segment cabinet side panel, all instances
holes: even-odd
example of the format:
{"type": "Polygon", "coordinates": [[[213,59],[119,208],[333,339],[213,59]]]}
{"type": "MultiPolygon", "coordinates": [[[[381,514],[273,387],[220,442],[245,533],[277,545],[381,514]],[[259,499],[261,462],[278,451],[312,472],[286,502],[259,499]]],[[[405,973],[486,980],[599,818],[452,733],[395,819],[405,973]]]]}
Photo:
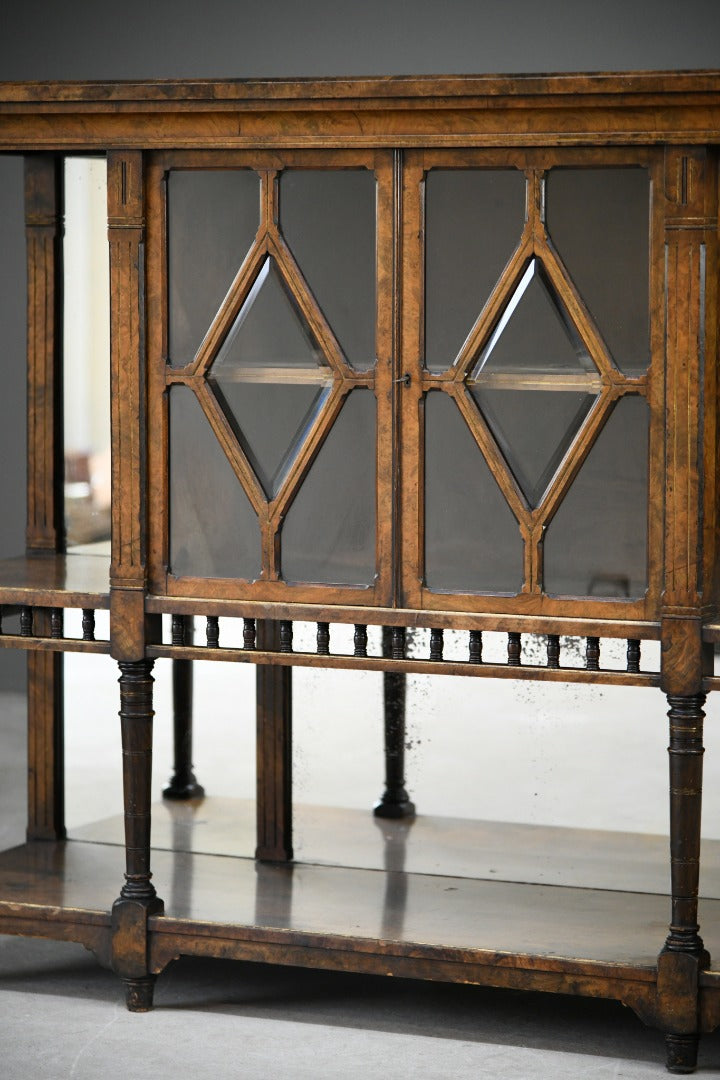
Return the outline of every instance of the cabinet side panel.
{"type": "Polygon", "coordinates": [[[52,155],[35,155],[25,158],[25,179],[27,263],[28,463],[28,494],[27,547],[32,550],[60,551],[63,543],[63,524],[62,337],[62,160],[52,155]]]}
{"type": "MultiPolygon", "coordinates": [[[[28,452],[26,540],[28,551],[55,552],[64,549],[62,385],[62,236],[63,226],[62,159],[54,155],[31,155],[25,159],[25,218],[27,249],[27,446],[28,452]]],[[[64,837],[63,716],[63,655],[30,651],[28,658],[28,809],[27,835],[29,839],[52,839],[64,837]]],[[[35,613],[35,633],[50,635],[50,615],[44,610],[35,613]]]]}

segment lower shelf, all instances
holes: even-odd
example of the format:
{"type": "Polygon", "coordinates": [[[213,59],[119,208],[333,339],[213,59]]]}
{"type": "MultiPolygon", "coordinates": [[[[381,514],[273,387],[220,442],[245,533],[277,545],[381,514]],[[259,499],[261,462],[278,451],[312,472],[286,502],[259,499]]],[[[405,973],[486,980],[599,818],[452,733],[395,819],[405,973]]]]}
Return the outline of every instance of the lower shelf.
{"type": "MultiPolygon", "coordinates": [[[[383,821],[355,812],[298,808],[298,824],[314,822],[325,841],[316,845],[316,855],[288,865],[260,863],[236,851],[249,842],[248,803],[206,800],[203,804],[156,807],[152,866],[156,889],[165,902],[165,914],[149,918],[150,967],[158,973],[177,955],[205,955],[620,998],[640,1011],[651,1008],[657,975],[656,961],[667,932],[670,900],[652,883],[661,880],[664,843],[657,838],[420,818],[413,824],[383,821]],[[617,868],[610,888],[580,887],[582,864],[617,868]],[[354,848],[346,843],[342,866],[333,849],[354,835],[362,840],[354,848]],[[557,884],[532,881],[554,864],[557,884]],[[620,888],[634,878],[645,882],[645,889],[620,888]],[[516,880],[524,857],[530,881],[516,880]],[[466,849],[474,836],[475,860],[466,849]],[[496,881],[495,869],[511,879],[496,881]],[[230,831],[233,810],[238,832],[230,831]]],[[[110,952],[110,908],[121,886],[124,861],[119,818],[77,831],[82,839],[27,844],[0,854],[0,931],[82,941],[108,963],[110,952]]],[[[710,896],[701,901],[701,929],[708,949],[720,956],[720,899],[710,896]]],[[[714,1014],[720,998],[720,970],[702,973],[703,994],[714,999],[707,1015],[714,1014]]]]}

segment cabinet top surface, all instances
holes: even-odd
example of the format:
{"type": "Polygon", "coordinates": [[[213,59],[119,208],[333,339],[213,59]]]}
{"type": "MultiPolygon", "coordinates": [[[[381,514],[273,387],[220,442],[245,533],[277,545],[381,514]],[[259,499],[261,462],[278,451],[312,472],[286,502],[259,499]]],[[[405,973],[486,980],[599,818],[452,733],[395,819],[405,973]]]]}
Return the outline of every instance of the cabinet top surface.
{"type": "Polygon", "coordinates": [[[85,102],[111,106],[121,103],[161,102],[168,106],[182,106],[206,102],[280,102],[354,99],[358,101],[449,98],[456,100],[475,96],[499,98],[577,95],[619,95],[720,94],[720,70],[566,73],[496,75],[404,76],[330,78],[214,79],[0,82],[0,100],[1,104],[24,103],[35,105],[85,102]]]}
{"type": "Polygon", "coordinates": [[[275,145],[301,142],[332,145],[476,145],[669,142],[704,143],[720,141],[720,70],[617,73],[441,76],[327,79],[176,80],[0,83],[0,150],[14,150],[189,147],[275,145]]]}

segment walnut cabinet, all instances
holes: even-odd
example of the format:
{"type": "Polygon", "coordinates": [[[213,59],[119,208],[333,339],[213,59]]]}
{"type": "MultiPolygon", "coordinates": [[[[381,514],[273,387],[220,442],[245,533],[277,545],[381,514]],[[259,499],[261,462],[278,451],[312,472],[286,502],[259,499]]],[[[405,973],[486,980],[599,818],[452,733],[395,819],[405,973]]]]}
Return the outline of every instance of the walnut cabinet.
{"type": "MultiPolygon", "coordinates": [[[[720,947],[720,893],[704,898],[701,937],[698,902],[703,703],[720,684],[712,666],[718,618],[717,473],[718,150],[720,139],[720,74],[702,73],[253,82],[0,84],[0,150],[25,154],[28,314],[28,523],[26,553],[0,562],[0,604],[6,620],[0,646],[28,649],[30,758],[28,844],[0,856],[0,931],[80,940],[121,975],[130,1009],[150,1008],[155,978],[176,955],[208,955],[609,997],[621,1000],[666,1034],[670,1070],[693,1071],[699,1036],[720,1021],[720,975],[710,958],[720,947]],[[402,718],[403,678],[410,673],[657,686],[669,700],[670,859],[664,887],[560,879],[552,886],[510,868],[502,881],[475,867],[454,879],[405,869],[402,838],[422,828],[403,785],[402,718]],[[194,660],[254,663],[258,673],[258,780],[256,854],[227,864],[186,844],[151,853],[152,668],[156,660],[172,661],[182,713],[194,660]],[[112,489],[110,558],[68,549],[63,504],[62,355],[63,159],[74,154],[106,156],[110,280],[112,489]],[[292,860],[291,669],[296,665],[377,670],[386,678],[387,787],[377,812],[388,818],[383,875],[368,871],[349,848],[320,867],[292,860]],[[125,881],[114,849],[65,839],[63,814],[62,653],[110,653],[119,663],[125,799],[125,881]],[[224,619],[242,620],[242,644],[223,643],[224,619]],[[93,612],[110,609],[109,640],[96,639],[93,612]],[[83,610],[82,637],[66,634],[63,613],[83,610]],[[314,624],[312,647],[292,633],[295,623],[314,624]]],[[[202,797],[186,756],[180,753],[174,797],[202,797]]],[[[466,826],[467,864],[488,839],[482,826],[466,826]]],[[[546,836],[557,851],[582,839],[546,836]]]]}

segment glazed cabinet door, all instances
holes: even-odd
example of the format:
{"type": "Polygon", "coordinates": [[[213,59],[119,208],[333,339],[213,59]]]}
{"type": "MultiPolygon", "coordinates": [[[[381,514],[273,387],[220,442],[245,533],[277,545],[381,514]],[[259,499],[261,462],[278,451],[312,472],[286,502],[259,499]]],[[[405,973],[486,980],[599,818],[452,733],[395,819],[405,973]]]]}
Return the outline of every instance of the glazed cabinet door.
{"type": "Polygon", "coordinates": [[[385,604],[391,601],[393,512],[391,423],[393,192],[392,158],[385,153],[167,153],[152,157],[148,179],[148,242],[151,588],[165,594],[325,603],[385,604]]]}
{"type": "Polygon", "coordinates": [[[417,608],[648,617],[658,608],[661,571],[661,500],[650,494],[662,490],[662,220],[653,197],[660,163],[650,151],[407,152],[403,191],[404,280],[403,357],[410,378],[402,399],[402,494],[403,604],[417,608]]]}

